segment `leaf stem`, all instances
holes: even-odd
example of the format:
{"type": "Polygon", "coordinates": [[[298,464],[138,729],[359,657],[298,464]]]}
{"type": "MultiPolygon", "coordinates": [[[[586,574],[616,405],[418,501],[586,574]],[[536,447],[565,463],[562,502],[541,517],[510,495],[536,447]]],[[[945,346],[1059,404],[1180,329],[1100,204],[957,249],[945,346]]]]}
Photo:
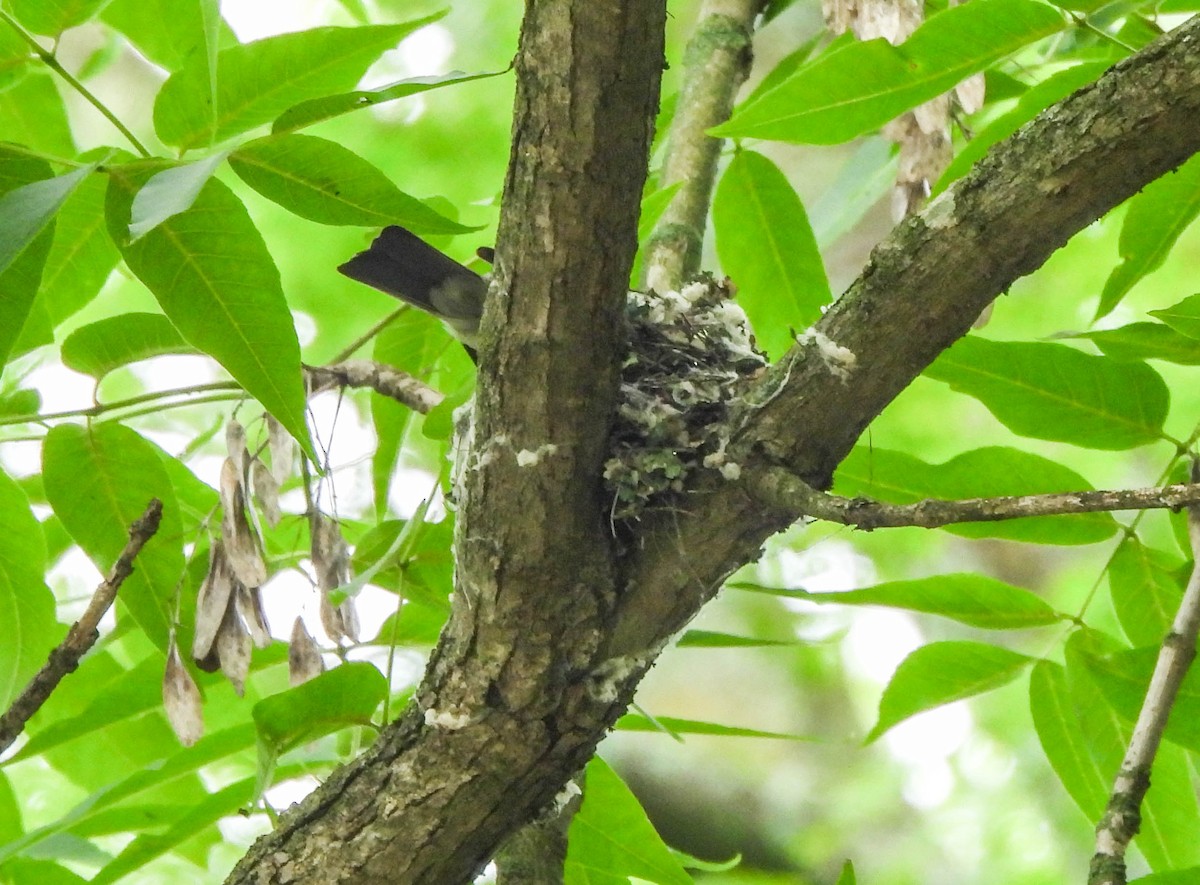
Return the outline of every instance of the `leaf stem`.
{"type": "Polygon", "coordinates": [[[142,157],[148,158],[153,156],[136,137],[98,98],[60,64],[54,54],[44,49],[33,36],[29,33],[7,12],[0,10],[0,18],[8,24],[31,48],[41,61],[53,70],[87,101],[91,104],[126,138],[142,157]]]}
{"type": "MultiPolygon", "coordinates": [[[[213,391],[236,391],[240,392],[244,389],[234,381],[220,381],[164,391],[152,392],[107,403],[100,403],[89,407],[42,414],[29,414],[5,417],[0,417],[0,426],[6,426],[20,424],[44,423],[53,420],[76,417],[95,418],[108,412],[169,398],[213,391]]],[[[199,402],[208,402],[216,400],[209,398],[187,400],[179,403],[165,404],[160,407],[167,408],[177,405],[189,405],[199,402]]],[[[219,399],[229,399],[226,395],[219,399]]]]}

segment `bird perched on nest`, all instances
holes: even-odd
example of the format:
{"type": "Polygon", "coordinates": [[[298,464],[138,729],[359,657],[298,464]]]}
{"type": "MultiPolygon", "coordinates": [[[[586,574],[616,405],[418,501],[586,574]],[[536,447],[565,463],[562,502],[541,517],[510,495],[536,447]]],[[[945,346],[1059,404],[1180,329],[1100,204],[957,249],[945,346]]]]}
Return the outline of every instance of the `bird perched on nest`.
{"type": "MultiPolygon", "coordinates": [[[[614,521],[635,519],[651,504],[666,503],[668,495],[682,490],[690,473],[700,468],[716,470],[729,481],[737,478],[741,469],[726,455],[731,408],[739,403],[745,380],[767,364],[755,347],[745,314],[732,298],[732,286],[705,273],[676,292],[628,292],[626,302],[629,352],[622,366],[619,408],[610,439],[610,456],[605,465],[605,481],[612,495],[611,514],[614,521]]],[[[337,269],[345,275],[397,297],[439,318],[474,357],[488,280],[430,246],[402,227],[387,227],[368,248],[337,269]]],[[[491,250],[480,250],[481,257],[491,261],[491,250]]]]}

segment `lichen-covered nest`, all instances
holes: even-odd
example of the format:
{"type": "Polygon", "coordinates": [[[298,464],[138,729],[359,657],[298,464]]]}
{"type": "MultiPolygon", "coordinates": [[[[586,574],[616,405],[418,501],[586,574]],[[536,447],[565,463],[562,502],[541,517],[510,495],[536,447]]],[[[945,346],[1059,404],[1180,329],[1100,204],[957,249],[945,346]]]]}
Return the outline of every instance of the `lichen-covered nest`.
{"type": "Polygon", "coordinates": [[[766,366],[765,358],[756,350],[744,311],[733,301],[729,284],[705,275],[676,292],[629,292],[625,311],[630,330],[630,352],[622,368],[620,400],[603,477],[613,496],[611,515],[614,522],[638,518],[647,506],[669,503],[671,493],[682,491],[689,474],[698,469],[715,469],[728,479],[736,479],[741,467],[726,456],[729,411],[742,392],[745,380],[766,366]]]}

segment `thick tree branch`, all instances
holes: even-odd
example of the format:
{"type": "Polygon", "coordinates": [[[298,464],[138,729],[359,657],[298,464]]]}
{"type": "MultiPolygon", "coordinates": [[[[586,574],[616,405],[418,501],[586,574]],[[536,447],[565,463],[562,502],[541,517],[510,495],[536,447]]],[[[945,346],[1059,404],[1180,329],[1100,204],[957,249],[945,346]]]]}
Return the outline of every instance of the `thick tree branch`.
{"type": "Polygon", "coordinates": [[[681,185],[657,223],[647,246],[643,283],[660,292],[676,290],[699,270],[701,250],[722,141],[707,135],[707,130],[728,120],[737,90],[748,75],[751,61],[751,37],[755,19],[764,4],[763,0],[705,0],[701,6],[696,28],[684,56],[684,79],[672,121],[659,186],[681,185]]]}
{"type": "MultiPolygon", "coordinates": [[[[1105,812],[1096,830],[1096,849],[1091,862],[1088,885],[1126,885],[1125,853],[1140,824],[1140,807],[1150,784],[1151,769],[1181,685],[1196,655],[1197,635],[1200,630],[1200,565],[1195,564],[1170,632],[1164,641],[1128,747],[1115,781],[1105,812]]],[[[1200,508],[1194,505],[1188,508],[1188,528],[1194,561],[1200,564],[1200,508]]],[[[1200,473],[1194,461],[1192,468],[1192,481],[1200,480],[1200,473]]]]}
{"type": "Polygon", "coordinates": [[[129,528],[129,539],[106,579],[97,588],[83,615],[72,625],[63,641],[51,651],[48,660],[0,719],[0,752],[8,748],[22,732],[28,719],[42,706],[65,676],[75,670],[83,656],[99,638],[98,623],[111,606],[121,585],[133,571],[133,563],[143,547],[158,530],[162,512],[162,502],[152,498],[141,516],[129,528]]]}
{"type": "Polygon", "coordinates": [[[787,470],[776,467],[757,472],[752,477],[752,491],[766,506],[779,510],[793,510],[805,516],[856,527],[869,532],[877,528],[906,527],[935,528],[955,523],[997,521],[1031,517],[1126,510],[1173,509],[1200,505],[1200,485],[1190,483],[1134,490],[1091,490],[1063,493],[989,497],[954,500],[927,499],[909,504],[891,504],[863,498],[846,498],[818,491],[787,470]]]}
{"type": "Polygon", "coordinates": [[[229,878],[233,882],[457,883],[468,880],[508,835],[532,818],[588,760],[598,739],[623,708],[617,697],[650,660],[607,662],[597,652],[615,601],[612,539],[604,516],[600,480],[624,347],[623,312],[663,60],[664,1],[528,0],[518,56],[514,135],[489,301],[484,312],[472,453],[459,511],[454,609],[413,705],[363,756],[341,769],[253,848],[229,878]]]}

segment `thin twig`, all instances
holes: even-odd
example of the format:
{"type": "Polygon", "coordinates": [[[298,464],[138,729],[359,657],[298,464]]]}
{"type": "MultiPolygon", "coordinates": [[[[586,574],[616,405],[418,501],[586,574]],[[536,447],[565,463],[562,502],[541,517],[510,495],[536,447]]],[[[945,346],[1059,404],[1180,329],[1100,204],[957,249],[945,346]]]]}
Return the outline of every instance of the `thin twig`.
{"type": "Polygon", "coordinates": [[[305,374],[311,394],[329,389],[346,387],[359,388],[366,387],[395,400],[422,414],[426,414],[444,400],[443,394],[408,374],[384,365],[369,361],[354,360],[332,365],[317,367],[305,366],[305,374]]]}
{"type": "Polygon", "coordinates": [[[52,53],[48,52],[13,18],[7,13],[0,9],[0,20],[4,21],[15,31],[17,35],[29,45],[42,62],[53,70],[87,101],[95,107],[130,143],[142,157],[149,158],[151,154],[129,129],[92,93],[76,78],[63,67],[52,53]]]}
{"type": "Polygon", "coordinates": [[[128,542],[113,566],[107,579],[99,585],[83,615],[71,626],[66,637],[50,654],[47,662],[0,719],[0,753],[8,748],[22,732],[27,721],[42,706],[65,676],[77,668],[82,657],[99,639],[98,624],[112,604],[121,585],[133,571],[133,562],[147,541],[157,532],[162,514],[162,502],[152,498],[141,516],[130,526],[128,542]]]}
{"type": "Polygon", "coordinates": [[[799,511],[806,516],[856,527],[868,531],[878,528],[911,526],[933,528],[955,523],[997,521],[1028,517],[1126,510],[1171,509],[1200,506],[1200,483],[1182,483],[1157,488],[1124,490],[1093,490],[1033,495],[986,497],[955,500],[928,499],[910,504],[890,504],[864,498],[846,498],[818,491],[790,472],[781,468],[769,468],[752,481],[752,492],[770,506],[799,511]]]}
{"type": "MultiPolygon", "coordinates": [[[[1096,829],[1096,847],[1089,870],[1088,885],[1126,885],[1125,853],[1129,843],[1139,830],[1141,819],[1141,804],[1150,785],[1151,769],[1179,689],[1196,654],[1197,634],[1200,629],[1200,565],[1195,565],[1169,634],[1164,639],[1147,692],[1105,811],[1096,829]]],[[[1188,506],[1188,530],[1194,558],[1200,564],[1200,506],[1188,506]]],[[[1191,475],[1193,482],[1200,481],[1200,462],[1193,460],[1191,475]]]]}

